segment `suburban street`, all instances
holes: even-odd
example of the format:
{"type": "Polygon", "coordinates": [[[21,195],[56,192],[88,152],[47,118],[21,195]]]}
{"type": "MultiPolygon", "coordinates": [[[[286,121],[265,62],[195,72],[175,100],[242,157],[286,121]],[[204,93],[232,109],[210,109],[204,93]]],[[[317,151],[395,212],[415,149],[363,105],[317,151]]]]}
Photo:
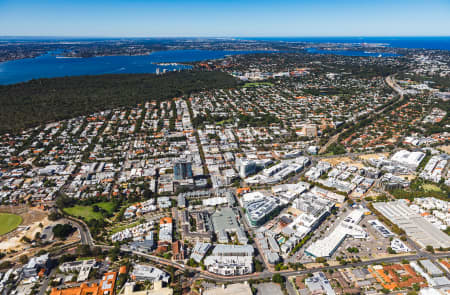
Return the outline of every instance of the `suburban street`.
{"type": "MultiPolygon", "coordinates": [[[[450,252],[434,253],[419,250],[413,241],[409,240],[408,242],[416,247],[417,254],[411,255],[398,255],[394,257],[389,257],[378,259],[367,260],[355,263],[349,263],[345,265],[330,266],[326,266],[307,269],[294,271],[271,271],[266,268],[264,272],[238,276],[230,276],[230,277],[214,274],[207,271],[195,268],[160,257],[136,251],[131,251],[128,247],[124,246],[121,247],[121,251],[128,252],[147,259],[155,263],[174,267],[181,270],[188,270],[197,274],[201,278],[214,280],[220,282],[227,282],[244,281],[252,279],[260,279],[271,278],[274,274],[278,273],[286,277],[300,275],[322,271],[326,271],[330,269],[341,269],[351,267],[356,267],[365,266],[378,263],[396,263],[405,260],[411,261],[425,258],[433,260],[450,257],[450,252]]],[[[112,248],[111,246],[100,245],[95,243],[90,237],[90,233],[79,223],[77,227],[80,231],[82,237],[84,237],[81,242],[82,244],[86,244],[92,247],[99,247],[104,250],[108,250],[112,248]]],[[[74,224],[78,224],[75,221],[74,224]]]]}

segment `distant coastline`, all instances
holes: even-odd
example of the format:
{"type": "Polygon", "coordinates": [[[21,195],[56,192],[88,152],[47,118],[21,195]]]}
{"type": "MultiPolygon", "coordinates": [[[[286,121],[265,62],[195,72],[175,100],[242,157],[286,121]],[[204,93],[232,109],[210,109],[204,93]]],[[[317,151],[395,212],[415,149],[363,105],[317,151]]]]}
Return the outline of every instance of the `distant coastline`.
{"type": "Polygon", "coordinates": [[[244,40],[271,41],[272,42],[276,41],[283,42],[296,42],[319,43],[364,44],[370,45],[373,44],[382,44],[385,46],[394,48],[415,49],[444,50],[450,50],[450,36],[437,36],[423,37],[419,36],[413,37],[391,37],[387,36],[385,37],[381,36],[377,37],[347,37],[343,36],[341,37],[247,37],[237,38],[235,39],[244,40]]]}
{"type": "MultiPolygon", "coordinates": [[[[119,73],[160,73],[183,70],[191,68],[193,62],[223,58],[229,55],[305,50],[310,53],[333,54],[348,56],[379,57],[394,57],[422,50],[436,49],[450,51],[450,37],[267,37],[249,38],[228,38],[225,42],[221,39],[213,38],[203,40],[200,44],[193,45],[188,39],[172,39],[159,50],[151,49],[133,50],[135,40],[117,49],[114,42],[106,44],[88,44],[85,48],[86,52],[77,47],[55,48],[54,44],[39,43],[39,39],[30,49],[24,40],[22,45],[9,50],[11,60],[0,62],[0,85],[5,85],[28,81],[32,79],[85,75],[95,75],[119,73]],[[195,48],[193,49],[184,49],[166,50],[170,47],[175,48],[195,48]],[[53,48],[41,54],[37,54],[49,47],[53,48]],[[105,46],[100,50],[96,50],[97,46],[105,46]],[[236,48],[249,48],[242,51],[236,48]],[[26,56],[32,56],[25,58],[17,58],[26,56]],[[230,48],[225,50],[217,48],[230,48]]],[[[13,42],[21,43],[19,38],[13,42]]],[[[71,39],[73,43],[78,39],[71,39]]]]}
{"type": "Polygon", "coordinates": [[[167,51],[157,51],[147,55],[128,55],[100,56],[83,58],[74,57],[74,58],[62,56],[56,52],[51,52],[37,57],[14,60],[0,63],[0,85],[5,85],[18,83],[41,78],[51,78],[69,76],[96,75],[122,73],[133,73],[138,74],[177,71],[193,68],[188,64],[182,64],[193,62],[223,58],[228,55],[256,53],[261,52],[256,50],[240,51],[200,50],[169,50],[167,51]]]}

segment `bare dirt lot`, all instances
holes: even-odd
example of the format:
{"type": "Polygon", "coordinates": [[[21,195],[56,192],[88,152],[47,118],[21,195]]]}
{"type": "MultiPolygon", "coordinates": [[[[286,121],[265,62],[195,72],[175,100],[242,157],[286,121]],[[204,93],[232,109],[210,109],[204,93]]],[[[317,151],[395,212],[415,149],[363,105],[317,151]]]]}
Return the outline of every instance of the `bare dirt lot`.
{"type": "Polygon", "coordinates": [[[363,160],[374,159],[378,159],[382,157],[386,158],[390,155],[387,153],[373,153],[375,154],[370,154],[360,155],[359,158],[361,158],[363,160]]]}
{"type": "Polygon", "coordinates": [[[257,290],[257,295],[282,295],[283,293],[280,287],[280,285],[273,283],[264,283],[256,285],[255,286],[257,290]]]}
{"type": "Polygon", "coordinates": [[[450,154],[450,145],[442,145],[444,146],[439,146],[438,149],[443,151],[444,152],[448,154],[450,154]]]}
{"type": "MultiPolygon", "coordinates": [[[[23,218],[22,224],[15,230],[0,237],[0,250],[5,253],[11,253],[5,259],[20,256],[17,254],[31,254],[42,249],[40,248],[32,248],[30,244],[23,241],[23,237],[27,237],[32,241],[38,232],[42,234],[45,228],[59,222],[49,221],[47,217],[48,213],[44,211],[24,205],[17,206],[0,206],[0,212],[5,213],[13,213],[19,215],[23,218]]],[[[73,239],[77,239],[77,234],[67,240],[67,242],[73,239]]]]}
{"type": "Polygon", "coordinates": [[[329,163],[333,166],[335,166],[340,163],[345,163],[359,168],[363,167],[363,164],[357,161],[355,161],[348,157],[332,157],[334,158],[329,158],[323,159],[321,160],[329,163]]]}
{"type": "Polygon", "coordinates": [[[25,205],[21,205],[17,206],[0,206],[0,212],[3,213],[10,213],[20,215],[23,219],[21,226],[24,226],[32,224],[34,222],[44,219],[47,215],[47,213],[43,211],[36,209],[31,208],[25,205]]]}
{"type": "Polygon", "coordinates": [[[47,215],[45,212],[35,209],[29,207],[25,205],[20,205],[18,206],[0,206],[0,212],[5,213],[11,213],[16,214],[21,216],[23,220],[22,224],[15,230],[11,232],[0,237],[0,249],[7,252],[12,250],[17,251],[25,250],[26,245],[20,241],[24,236],[26,236],[32,239],[36,233],[40,230],[39,224],[42,223],[43,227],[48,225],[47,215]]]}

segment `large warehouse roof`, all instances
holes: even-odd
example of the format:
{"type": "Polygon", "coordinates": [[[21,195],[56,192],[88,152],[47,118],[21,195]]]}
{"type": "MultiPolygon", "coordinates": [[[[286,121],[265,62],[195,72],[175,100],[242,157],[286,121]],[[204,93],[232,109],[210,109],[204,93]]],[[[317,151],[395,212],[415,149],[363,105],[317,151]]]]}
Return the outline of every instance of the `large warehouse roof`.
{"type": "Polygon", "coordinates": [[[377,210],[395,224],[405,231],[408,236],[409,236],[421,246],[425,248],[428,244],[436,248],[442,247],[445,248],[450,248],[450,237],[441,231],[421,216],[408,207],[403,200],[394,201],[386,203],[382,202],[373,204],[376,210],[377,210]]]}

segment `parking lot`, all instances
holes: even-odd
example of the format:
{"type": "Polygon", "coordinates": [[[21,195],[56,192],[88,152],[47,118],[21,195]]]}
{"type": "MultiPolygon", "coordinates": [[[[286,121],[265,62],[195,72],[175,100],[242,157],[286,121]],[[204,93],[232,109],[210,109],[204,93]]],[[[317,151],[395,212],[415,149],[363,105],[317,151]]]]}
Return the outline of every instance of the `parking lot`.
{"type": "Polygon", "coordinates": [[[345,259],[367,259],[385,256],[388,253],[387,248],[390,247],[390,239],[382,236],[368,221],[376,219],[376,217],[372,215],[368,216],[365,216],[359,225],[363,227],[368,234],[368,239],[362,239],[346,238],[337,251],[334,253],[333,258],[336,258],[336,256],[340,256],[345,259]],[[359,252],[355,253],[350,253],[347,249],[349,248],[357,248],[359,252]]]}
{"type": "Polygon", "coordinates": [[[322,239],[327,235],[331,233],[340,221],[343,220],[347,213],[348,212],[343,212],[343,208],[340,208],[337,215],[331,215],[315,230],[314,230],[312,238],[298,251],[292,256],[287,258],[287,262],[293,263],[297,263],[299,262],[304,264],[307,263],[314,262],[315,258],[305,254],[304,252],[313,242],[317,240],[322,239]]]}
{"type": "MultiPolygon", "coordinates": [[[[359,224],[368,234],[368,239],[358,239],[347,237],[335,252],[331,258],[334,261],[338,256],[346,260],[357,259],[368,259],[382,257],[388,254],[387,250],[390,245],[390,239],[383,236],[368,222],[377,218],[373,215],[363,216],[362,220],[359,224]],[[356,248],[358,251],[348,251],[347,248],[356,248]]],[[[337,216],[330,216],[315,230],[312,238],[297,252],[291,257],[287,257],[287,262],[295,263],[298,262],[303,263],[314,262],[314,258],[304,254],[305,249],[307,249],[310,244],[317,240],[321,239],[330,234],[343,219],[347,216],[349,211],[352,209],[346,206],[341,208],[337,216]]]]}
{"type": "Polygon", "coordinates": [[[272,283],[264,283],[262,284],[254,285],[254,286],[257,290],[256,294],[259,295],[283,295],[283,293],[280,286],[278,284],[272,283]]]}

